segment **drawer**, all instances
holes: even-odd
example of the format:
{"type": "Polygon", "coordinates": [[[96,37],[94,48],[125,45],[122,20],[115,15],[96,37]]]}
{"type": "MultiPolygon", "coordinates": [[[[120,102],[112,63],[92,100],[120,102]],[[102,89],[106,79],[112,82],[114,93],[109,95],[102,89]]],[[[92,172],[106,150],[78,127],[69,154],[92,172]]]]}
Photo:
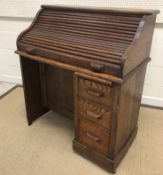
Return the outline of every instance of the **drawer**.
{"type": "Polygon", "coordinates": [[[80,118],[84,118],[92,121],[95,123],[104,127],[110,129],[111,123],[111,109],[104,107],[100,105],[96,104],[84,99],[80,99],[79,102],[79,116],[80,118]]]}
{"type": "Polygon", "coordinates": [[[100,83],[88,80],[81,78],[79,80],[79,96],[93,101],[98,103],[101,104],[108,106],[112,106],[113,96],[113,92],[112,94],[113,89],[109,85],[105,85],[100,83]]]}
{"type": "Polygon", "coordinates": [[[79,127],[79,142],[80,142],[85,145],[92,150],[93,150],[104,155],[108,155],[109,151],[109,140],[110,134],[104,129],[99,127],[91,122],[86,121],[82,120],[80,120],[79,127]]]}

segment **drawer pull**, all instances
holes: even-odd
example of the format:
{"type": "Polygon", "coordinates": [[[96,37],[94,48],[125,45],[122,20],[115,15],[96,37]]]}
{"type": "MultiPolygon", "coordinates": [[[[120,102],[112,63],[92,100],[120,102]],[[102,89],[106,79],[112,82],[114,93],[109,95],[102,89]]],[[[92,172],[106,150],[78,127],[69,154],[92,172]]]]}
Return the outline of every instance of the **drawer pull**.
{"type": "Polygon", "coordinates": [[[103,93],[97,92],[91,90],[87,90],[87,93],[94,96],[98,97],[102,97],[103,95],[103,93]]]}
{"type": "Polygon", "coordinates": [[[26,52],[30,54],[34,55],[36,51],[34,48],[26,48],[26,52]]]}
{"type": "Polygon", "coordinates": [[[90,139],[96,142],[100,142],[101,141],[100,138],[88,132],[86,132],[86,136],[90,139]]]}
{"type": "Polygon", "coordinates": [[[91,63],[90,66],[92,71],[96,72],[100,72],[99,73],[104,71],[104,66],[99,64],[93,63],[91,63]]]}
{"type": "Polygon", "coordinates": [[[58,57],[59,61],[64,61],[64,57],[62,56],[60,56],[58,57]]]}
{"type": "Polygon", "coordinates": [[[102,117],[102,115],[101,114],[97,114],[93,112],[87,110],[86,113],[87,116],[93,118],[97,119],[101,119],[102,117]]]}

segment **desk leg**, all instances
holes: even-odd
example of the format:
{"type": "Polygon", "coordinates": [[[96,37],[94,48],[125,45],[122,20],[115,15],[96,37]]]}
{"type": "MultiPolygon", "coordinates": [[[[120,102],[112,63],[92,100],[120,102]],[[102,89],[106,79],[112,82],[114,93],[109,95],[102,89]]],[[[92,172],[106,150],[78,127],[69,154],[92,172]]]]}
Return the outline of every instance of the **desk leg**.
{"type": "Polygon", "coordinates": [[[24,92],[26,107],[27,116],[28,124],[31,125],[34,120],[38,118],[49,110],[42,106],[42,98],[41,87],[40,76],[39,63],[36,61],[31,60],[24,57],[20,57],[21,70],[22,74],[23,84],[24,88],[24,92]]]}

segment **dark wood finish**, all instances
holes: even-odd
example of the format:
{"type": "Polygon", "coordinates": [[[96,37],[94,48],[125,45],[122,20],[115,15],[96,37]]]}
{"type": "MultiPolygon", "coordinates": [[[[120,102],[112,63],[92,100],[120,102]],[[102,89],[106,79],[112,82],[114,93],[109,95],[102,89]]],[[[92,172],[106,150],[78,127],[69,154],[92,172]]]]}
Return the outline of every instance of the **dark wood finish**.
{"type": "Polygon", "coordinates": [[[24,93],[26,105],[26,109],[28,122],[29,126],[33,121],[48,111],[48,109],[47,109],[43,106],[41,89],[40,74],[39,64],[38,62],[26,59],[24,57],[20,57],[21,68],[23,81],[24,93]]]}
{"type": "Polygon", "coordinates": [[[96,82],[81,78],[79,80],[79,96],[87,99],[92,101],[99,102],[100,100],[100,103],[107,106],[111,106],[112,104],[113,87],[112,89],[111,87],[101,84],[100,84],[96,82]]]}
{"type": "MultiPolygon", "coordinates": [[[[97,107],[95,108],[94,105],[98,106],[98,105],[102,106],[106,110],[113,111],[106,116],[109,117],[109,121],[106,120],[105,123],[108,127],[104,126],[100,123],[99,123],[98,119],[93,119],[86,115],[86,113],[80,112],[85,110],[86,102],[88,101],[87,96],[84,100],[80,97],[79,89],[81,85],[80,81],[81,75],[76,74],[77,77],[75,78],[76,84],[76,90],[77,90],[75,98],[76,106],[76,116],[75,121],[76,127],[76,133],[75,140],[74,144],[79,143],[78,142],[85,145],[90,152],[94,145],[94,152],[98,143],[93,141],[89,144],[87,138],[83,136],[83,130],[86,134],[87,131],[93,133],[96,137],[100,139],[100,137],[97,133],[97,131],[91,130],[94,127],[90,125],[96,125],[96,128],[98,128],[98,133],[100,133],[100,127],[101,130],[106,129],[106,132],[110,132],[108,146],[103,142],[104,149],[109,148],[108,152],[105,150],[99,150],[95,152],[100,153],[115,162],[111,164],[113,171],[117,167],[121,159],[122,159],[130,144],[128,142],[132,142],[133,138],[134,138],[137,131],[137,124],[140,105],[142,93],[142,89],[145,75],[146,68],[146,64],[142,64],[137,68],[136,72],[126,79],[122,85],[112,84],[112,88],[115,90],[112,93],[112,106],[104,106],[101,102],[101,100],[98,101],[94,100],[89,100],[89,104],[92,107],[89,107],[90,111],[93,111],[92,108],[98,109],[97,107]],[[82,119],[86,120],[89,124],[89,127],[81,128],[80,124],[82,119]],[[80,100],[83,100],[82,105],[80,100]],[[85,139],[83,142],[83,137],[85,139]]],[[[77,152],[81,153],[81,148],[78,144],[74,146],[77,152]]],[[[90,157],[96,159],[94,154],[90,157]]],[[[91,81],[90,77],[85,80],[91,81]]],[[[103,134],[107,142],[106,135],[103,133],[103,134]]],[[[96,111],[94,115],[98,116],[96,111]]],[[[96,83],[93,81],[92,79],[92,83],[96,83]]],[[[100,84],[98,82],[95,84],[100,84]]],[[[110,85],[107,86],[110,88],[110,85]]]]}
{"type": "Polygon", "coordinates": [[[120,162],[123,158],[128,150],[133,141],[136,136],[137,132],[137,128],[136,128],[128,139],[124,145],[122,150],[119,153],[114,160],[113,160],[107,156],[105,156],[102,154],[100,154],[92,149],[90,149],[86,146],[75,140],[73,142],[73,147],[76,152],[87,158],[101,167],[107,170],[108,171],[112,171],[114,174],[116,171],[116,169],[120,162]]]}
{"type": "Polygon", "coordinates": [[[111,125],[111,121],[112,109],[110,109],[107,107],[105,107],[101,105],[94,103],[91,102],[87,100],[83,99],[79,99],[78,104],[78,114],[81,119],[84,118],[92,121],[98,125],[100,125],[106,128],[110,129],[111,125]]]}
{"type": "Polygon", "coordinates": [[[122,78],[113,76],[108,74],[100,73],[101,74],[92,71],[88,69],[83,68],[74,66],[69,64],[65,64],[61,62],[47,59],[48,58],[37,56],[31,55],[24,52],[19,51],[15,51],[15,53],[19,54],[19,55],[24,57],[25,58],[41,62],[42,63],[44,63],[55,66],[68,70],[70,70],[74,72],[80,72],[80,73],[88,75],[93,77],[100,78],[104,80],[107,80],[115,82],[119,84],[120,84],[124,81],[123,80],[122,78]]]}
{"type": "Polygon", "coordinates": [[[145,9],[141,9],[125,8],[117,8],[101,7],[89,7],[85,6],[81,7],[73,6],[65,6],[49,5],[41,5],[42,8],[51,9],[56,9],[61,8],[65,10],[70,9],[68,10],[78,11],[76,12],[81,11],[82,11],[86,12],[91,10],[93,12],[98,13],[96,12],[101,12],[106,13],[104,12],[112,13],[116,13],[114,14],[121,13],[119,14],[127,13],[137,15],[142,15],[140,14],[147,15],[151,15],[158,14],[159,12],[159,10],[145,9]]]}
{"type": "Polygon", "coordinates": [[[43,6],[30,28],[20,35],[17,45],[20,50],[29,54],[41,56],[57,61],[89,69],[98,72],[103,72],[123,77],[125,75],[138,65],[149,56],[151,42],[157,11],[141,11],[138,15],[138,11],[134,12],[122,10],[97,10],[91,8],[86,10],[81,8],[80,9],[60,7],[49,8],[49,6],[43,6]]]}
{"type": "Polygon", "coordinates": [[[44,76],[41,76],[42,81],[46,81],[43,83],[45,83],[44,87],[45,87],[44,91],[46,98],[46,102],[45,106],[49,107],[53,109],[62,114],[66,115],[71,118],[73,118],[74,105],[73,80],[73,73],[72,71],[64,70],[60,68],[54,67],[50,65],[44,65],[43,72],[44,76]]]}
{"type": "Polygon", "coordinates": [[[88,146],[89,148],[102,154],[107,156],[109,152],[110,133],[105,130],[106,129],[99,127],[101,126],[96,125],[88,120],[80,120],[79,123],[79,142],[83,144],[88,146]]]}
{"type": "Polygon", "coordinates": [[[115,172],[118,165],[126,153],[135,137],[137,132],[138,118],[146,68],[149,59],[150,49],[156,16],[159,11],[147,10],[92,8],[63,7],[55,6],[45,6],[43,5],[30,27],[19,35],[17,42],[18,50],[15,52],[20,55],[20,58],[23,80],[28,123],[30,124],[37,118],[50,109],[60,113],[74,120],[75,132],[75,137],[73,141],[73,147],[75,151],[95,162],[106,169],[115,172]]]}
{"type": "Polygon", "coordinates": [[[141,100],[142,92],[143,88],[144,76],[145,78],[146,65],[142,66],[140,66],[137,70],[137,72],[133,75],[121,86],[119,98],[119,110],[117,114],[117,130],[116,139],[115,154],[118,152],[123,145],[126,140],[129,136],[129,135],[137,125],[139,111],[141,100]]]}
{"type": "Polygon", "coordinates": [[[128,49],[127,53],[127,59],[125,63],[124,64],[123,74],[125,75],[127,74],[135,68],[140,65],[140,63],[146,60],[146,58],[148,58],[150,53],[151,43],[156,17],[156,15],[151,15],[149,19],[148,16],[144,16],[141,21],[137,30],[137,34],[136,34],[132,43],[128,49]]]}

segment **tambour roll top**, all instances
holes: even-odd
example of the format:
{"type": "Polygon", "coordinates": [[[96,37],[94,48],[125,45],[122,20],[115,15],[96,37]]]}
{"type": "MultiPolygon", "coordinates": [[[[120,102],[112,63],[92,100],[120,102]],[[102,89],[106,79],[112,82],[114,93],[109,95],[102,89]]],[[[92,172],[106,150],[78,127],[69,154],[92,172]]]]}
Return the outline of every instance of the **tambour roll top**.
{"type": "Polygon", "coordinates": [[[120,77],[127,75],[130,72],[149,57],[151,41],[156,15],[159,11],[145,10],[140,10],[134,11],[122,9],[107,9],[79,8],[51,6],[42,6],[41,10],[38,13],[32,25],[18,37],[17,45],[19,51],[27,53],[29,55],[37,55],[49,59],[85,68],[96,72],[110,74],[120,77]]]}

